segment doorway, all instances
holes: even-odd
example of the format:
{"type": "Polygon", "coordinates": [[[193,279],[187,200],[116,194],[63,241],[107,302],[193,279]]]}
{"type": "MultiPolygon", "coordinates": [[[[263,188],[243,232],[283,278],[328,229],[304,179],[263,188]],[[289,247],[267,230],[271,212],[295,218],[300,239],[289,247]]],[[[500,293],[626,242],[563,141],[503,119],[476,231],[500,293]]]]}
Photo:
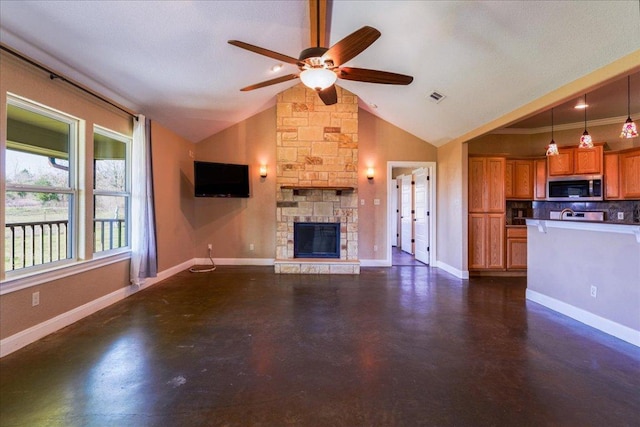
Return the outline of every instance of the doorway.
{"type": "Polygon", "coordinates": [[[388,198],[387,203],[388,208],[387,257],[387,265],[435,265],[435,200],[435,162],[415,162],[393,161],[387,163],[388,198]]]}

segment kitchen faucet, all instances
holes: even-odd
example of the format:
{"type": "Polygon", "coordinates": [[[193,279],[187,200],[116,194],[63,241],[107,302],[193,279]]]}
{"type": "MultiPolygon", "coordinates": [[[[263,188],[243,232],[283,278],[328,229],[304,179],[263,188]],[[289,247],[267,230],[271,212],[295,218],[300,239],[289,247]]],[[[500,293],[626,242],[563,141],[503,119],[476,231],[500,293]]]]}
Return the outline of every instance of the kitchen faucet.
{"type": "Polygon", "coordinates": [[[561,220],[565,219],[565,214],[566,214],[570,213],[571,215],[569,216],[574,216],[575,214],[575,212],[570,208],[566,208],[561,211],[560,218],[561,220]]]}

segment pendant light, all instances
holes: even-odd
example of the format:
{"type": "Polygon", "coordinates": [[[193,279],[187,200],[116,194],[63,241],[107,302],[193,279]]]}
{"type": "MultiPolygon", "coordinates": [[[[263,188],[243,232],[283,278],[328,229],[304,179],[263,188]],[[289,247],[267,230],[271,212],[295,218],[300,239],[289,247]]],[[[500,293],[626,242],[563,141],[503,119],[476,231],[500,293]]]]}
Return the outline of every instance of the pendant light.
{"type": "Polygon", "coordinates": [[[630,116],[630,76],[628,76],[628,117],[626,121],[623,125],[621,135],[620,133],[620,138],[633,138],[638,136],[636,125],[633,121],[630,116]]]}
{"type": "Polygon", "coordinates": [[[548,146],[546,152],[546,156],[555,156],[559,155],[558,147],[553,138],[554,123],[553,118],[553,109],[552,107],[551,114],[551,141],[548,146]]]}
{"type": "MultiPolygon", "coordinates": [[[[592,139],[587,130],[587,109],[585,106],[584,111],[584,113],[585,129],[580,139],[579,148],[593,148],[593,144],[592,139]]],[[[586,93],[584,96],[584,104],[587,105],[586,93]]]]}

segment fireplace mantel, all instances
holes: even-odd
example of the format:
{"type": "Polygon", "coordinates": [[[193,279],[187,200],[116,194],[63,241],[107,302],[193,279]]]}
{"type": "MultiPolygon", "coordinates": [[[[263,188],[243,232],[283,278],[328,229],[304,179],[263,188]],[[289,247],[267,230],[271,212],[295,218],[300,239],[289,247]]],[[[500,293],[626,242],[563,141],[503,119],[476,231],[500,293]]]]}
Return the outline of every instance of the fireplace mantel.
{"type": "Polygon", "coordinates": [[[293,195],[299,195],[299,191],[304,190],[320,190],[335,191],[337,195],[341,195],[343,191],[352,191],[356,188],[352,187],[324,186],[316,186],[294,185],[283,185],[280,189],[289,189],[293,190],[293,195]]]}

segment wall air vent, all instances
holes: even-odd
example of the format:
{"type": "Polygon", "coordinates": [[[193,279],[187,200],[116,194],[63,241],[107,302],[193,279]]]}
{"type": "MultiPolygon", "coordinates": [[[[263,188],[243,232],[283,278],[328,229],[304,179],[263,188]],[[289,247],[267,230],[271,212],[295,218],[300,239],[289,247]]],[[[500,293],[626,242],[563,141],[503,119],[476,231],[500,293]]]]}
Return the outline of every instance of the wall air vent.
{"type": "Polygon", "coordinates": [[[430,101],[437,103],[440,103],[446,96],[441,93],[437,91],[432,91],[432,93],[430,93],[428,97],[430,101]]]}

